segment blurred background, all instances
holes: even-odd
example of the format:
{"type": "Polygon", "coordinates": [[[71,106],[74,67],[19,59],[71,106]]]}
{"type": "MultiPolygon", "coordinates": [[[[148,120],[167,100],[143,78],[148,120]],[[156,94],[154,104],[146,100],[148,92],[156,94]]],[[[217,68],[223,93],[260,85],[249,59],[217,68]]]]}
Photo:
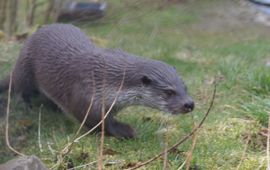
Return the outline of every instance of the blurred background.
{"type": "MultiPolygon", "coordinates": [[[[118,115],[119,119],[129,123],[138,130],[138,138],[134,140],[126,140],[120,141],[113,138],[105,138],[104,169],[122,169],[131,167],[149,158],[163,150],[165,146],[170,146],[182,137],[190,132],[194,122],[199,122],[208,108],[213,89],[214,79],[218,82],[217,95],[213,110],[197,136],[195,143],[195,148],[192,149],[192,138],[168,155],[168,161],[165,169],[241,169],[245,170],[264,169],[268,166],[267,159],[268,115],[270,111],[270,100],[269,96],[270,88],[270,1],[266,0],[136,0],[129,1],[117,0],[104,1],[59,0],[0,0],[0,75],[1,79],[10,72],[17,58],[21,47],[26,38],[43,25],[59,22],[73,24],[81,28],[94,43],[105,48],[120,48],[130,53],[163,61],[175,67],[187,85],[189,92],[195,100],[196,106],[192,116],[188,115],[171,116],[162,114],[155,110],[142,107],[131,107],[124,110],[118,115]]],[[[70,139],[79,125],[62,114],[45,108],[40,109],[38,104],[31,110],[25,108],[19,104],[11,103],[10,136],[11,144],[17,149],[24,153],[37,155],[49,167],[54,166],[58,152],[70,139]],[[38,146],[37,129],[41,125],[41,141],[43,149],[38,146]],[[40,112],[42,118],[40,122],[37,120],[40,112]]],[[[72,163],[73,167],[97,160],[99,141],[99,135],[90,135],[74,146],[73,150],[65,161],[64,168],[72,163]]],[[[4,128],[0,128],[0,163],[4,162],[16,156],[5,146],[4,128]]],[[[4,127],[6,103],[0,101],[0,127],[4,127]]],[[[149,165],[144,169],[164,169],[162,158],[149,165]]],[[[97,166],[94,162],[90,167],[94,170],[97,166]]],[[[0,99],[6,99],[7,94],[2,94],[0,99]]]]}

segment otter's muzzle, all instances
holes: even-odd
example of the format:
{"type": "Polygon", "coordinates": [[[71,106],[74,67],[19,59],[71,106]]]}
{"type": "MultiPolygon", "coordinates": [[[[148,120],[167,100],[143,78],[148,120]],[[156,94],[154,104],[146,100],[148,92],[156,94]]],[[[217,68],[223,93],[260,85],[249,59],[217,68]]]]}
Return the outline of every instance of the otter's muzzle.
{"type": "Polygon", "coordinates": [[[193,110],[195,106],[194,101],[192,99],[188,99],[190,100],[185,101],[183,105],[183,109],[184,113],[187,113],[193,111],[193,110]]]}

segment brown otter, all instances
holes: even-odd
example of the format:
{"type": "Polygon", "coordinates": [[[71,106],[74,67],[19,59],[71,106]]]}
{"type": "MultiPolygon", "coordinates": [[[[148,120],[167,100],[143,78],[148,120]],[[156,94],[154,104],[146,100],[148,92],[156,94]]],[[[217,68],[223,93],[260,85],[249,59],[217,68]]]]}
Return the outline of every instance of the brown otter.
{"type": "MultiPolygon", "coordinates": [[[[115,104],[111,112],[105,121],[105,132],[110,135],[120,138],[132,138],[136,135],[134,131],[129,125],[119,122],[113,118],[114,114],[126,106],[135,105],[142,105],[158,109],[162,111],[169,112],[173,114],[191,112],[194,107],[194,101],[188,96],[186,87],[174,68],[162,62],[154,60],[142,58],[116,49],[105,49],[96,47],[80,29],[72,25],[60,24],[51,24],[53,25],[43,26],[26,41],[21,51],[13,72],[12,87],[14,93],[20,96],[25,102],[30,104],[30,99],[37,91],[50,99],[66,113],[71,113],[80,121],[82,121],[89,106],[90,100],[94,96],[94,101],[89,115],[85,124],[90,128],[96,125],[101,119],[102,102],[107,110],[108,110],[116,96],[124,75],[123,86],[118,96],[115,104]]],[[[0,84],[0,92],[8,88],[8,78],[0,84]]]]}

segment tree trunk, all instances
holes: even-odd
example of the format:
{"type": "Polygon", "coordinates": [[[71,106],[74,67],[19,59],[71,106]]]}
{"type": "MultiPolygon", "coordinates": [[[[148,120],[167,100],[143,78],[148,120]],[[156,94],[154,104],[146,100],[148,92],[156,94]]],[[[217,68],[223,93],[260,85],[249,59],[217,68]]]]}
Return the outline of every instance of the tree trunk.
{"type": "Polygon", "coordinates": [[[53,22],[57,22],[58,18],[59,15],[61,10],[64,3],[64,0],[55,0],[55,2],[53,10],[53,15],[52,19],[53,17],[53,22]]]}
{"type": "Polygon", "coordinates": [[[28,27],[29,26],[33,26],[34,22],[35,13],[36,7],[37,5],[36,0],[32,0],[30,6],[29,15],[28,13],[27,22],[28,27]]]}
{"type": "Polygon", "coordinates": [[[7,0],[0,0],[0,30],[4,30],[4,27],[6,19],[6,14],[7,0]]]}
{"type": "Polygon", "coordinates": [[[44,24],[47,24],[49,21],[49,19],[53,10],[54,2],[54,0],[50,0],[46,11],[44,20],[44,24]]]}
{"type": "Polygon", "coordinates": [[[17,27],[17,14],[18,4],[18,0],[9,0],[9,18],[8,31],[8,35],[10,36],[16,31],[17,27]]]}

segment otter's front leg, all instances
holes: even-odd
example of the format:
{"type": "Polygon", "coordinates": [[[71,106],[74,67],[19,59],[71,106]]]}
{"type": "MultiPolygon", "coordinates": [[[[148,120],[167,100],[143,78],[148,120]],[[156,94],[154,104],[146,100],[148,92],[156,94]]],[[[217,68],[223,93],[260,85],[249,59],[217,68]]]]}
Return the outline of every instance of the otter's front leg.
{"type": "Polygon", "coordinates": [[[124,138],[128,139],[137,137],[136,136],[136,133],[134,129],[127,124],[120,122],[114,119],[115,118],[111,115],[109,115],[109,116],[105,121],[105,133],[109,135],[113,136],[117,138],[124,138]]]}

